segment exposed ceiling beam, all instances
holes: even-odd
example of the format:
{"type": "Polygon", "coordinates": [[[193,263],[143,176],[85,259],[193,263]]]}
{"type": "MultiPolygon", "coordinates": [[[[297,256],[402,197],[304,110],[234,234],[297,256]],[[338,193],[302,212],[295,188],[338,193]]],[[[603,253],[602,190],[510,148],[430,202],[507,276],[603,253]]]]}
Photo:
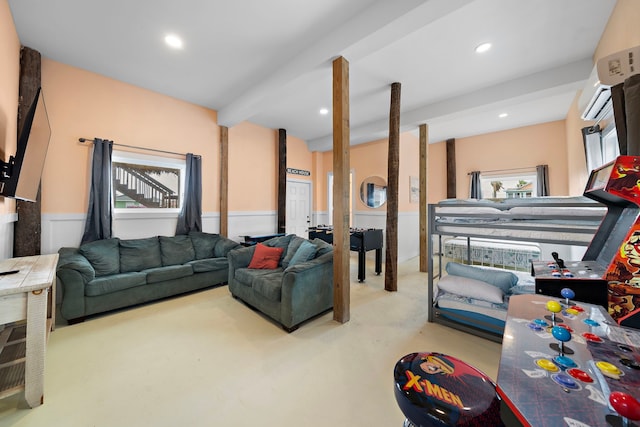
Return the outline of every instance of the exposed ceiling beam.
{"type": "Polygon", "coordinates": [[[380,0],[357,16],[349,20],[335,29],[327,31],[327,36],[308,46],[281,66],[236,97],[234,101],[218,111],[218,124],[231,127],[251,117],[265,108],[273,97],[284,87],[301,78],[307,73],[312,72],[319,67],[329,68],[331,60],[340,55],[356,59],[365,57],[431,22],[436,20],[472,2],[472,0],[402,0],[391,2],[387,0],[380,0]],[[397,25],[400,20],[402,25],[397,25]]]}
{"type": "MultiPolygon", "coordinates": [[[[568,91],[576,91],[582,89],[593,67],[592,58],[586,58],[569,64],[529,75],[445,100],[427,105],[413,110],[403,112],[401,118],[401,130],[404,132],[416,129],[420,123],[427,123],[431,125],[436,122],[449,120],[463,113],[483,110],[509,105],[515,101],[532,101],[538,98],[568,91]]],[[[371,135],[377,135],[379,139],[387,138],[388,117],[381,117],[363,125],[351,128],[351,144],[354,145],[375,140],[371,135]]],[[[332,142],[332,135],[327,135],[307,142],[310,150],[314,151],[324,151],[331,150],[332,142]]],[[[430,142],[437,142],[432,139],[430,142]]]]}

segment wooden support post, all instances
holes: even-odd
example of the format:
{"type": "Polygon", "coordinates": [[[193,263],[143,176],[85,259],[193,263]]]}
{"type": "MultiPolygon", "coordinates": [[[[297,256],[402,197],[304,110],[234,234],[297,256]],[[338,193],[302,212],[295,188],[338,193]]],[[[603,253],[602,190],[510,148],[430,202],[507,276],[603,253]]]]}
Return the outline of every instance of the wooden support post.
{"type": "Polygon", "coordinates": [[[455,149],[455,139],[448,139],[446,142],[446,150],[447,172],[447,198],[457,198],[456,181],[456,172],[455,149]]]}
{"type": "MultiPolygon", "coordinates": [[[[39,188],[35,202],[16,200],[16,208],[18,219],[14,226],[14,234],[13,257],[41,255],[41,197],[39,188]]],[[[22,46],[20,57],[19,92],[18,117],[18,139],[23,126],[31,102],[41,85],[41,56],[38,51],[22,46]]]]}
{"type": "Polygon", "coordinates": [[[345,58],[339,57],[333,61],[333,190],[333,213],[334,279],[334,320],[344,324],[350,320],[350,248],[349,244],[350,238],[349,225],[350,209],[349,201],[350,189],[350,152],[349,97],[349,64],[345,58]]]}
{"type": "Polygon", "coordinates": [[[228,128],[225,126],[220,126],[220,235],[228,238],[228,164],[229,160],[228,151],[228,128]]]}
{"type": "Polygon", "coordinates": [[[287,135],[285,129],[278,129],[278,194],[277,196],[278,200],[277,204],[278,208],[277,217],[277,233],[286,233],[286,186],[287,170],[286,172],[287,164],[287,135]]]}
{"type": "Polygon", "coordinates": [[[389,125],[388,162],[387,195],[386,236],[385,267],[385,290],[390,291],[397,291],[397,283],[398,275],[397,268],[398,246],[398,235],[397,231],[398,221],[399,155],[400,104],[401,84],[396,82],[391,85],[391,95],[389,125]]]}
{"type": "Polygon", "coordinates": [[[428,197],[428,124],[420,124],[419,130],[419,196],[419,272],[428,272],[428,258],[430,255],[430,247],[431,243],[428,239],[428,226],[429,226],[427,213],[428,197]]]}

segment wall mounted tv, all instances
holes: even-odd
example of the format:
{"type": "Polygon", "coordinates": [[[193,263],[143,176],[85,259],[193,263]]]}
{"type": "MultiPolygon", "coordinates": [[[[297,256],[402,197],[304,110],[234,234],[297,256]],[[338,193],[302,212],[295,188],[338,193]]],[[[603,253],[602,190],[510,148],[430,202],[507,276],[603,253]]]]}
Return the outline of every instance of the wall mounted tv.
{"type": "Polygon", "coordinates": [[[16,156],[11,156],[8,162],[0,161],[0,196],[30,201],[36,201],[42,172],[48,148],[51,132],[50,126],[41,87],[39,88],[30,106],[17,142],[16,156]]]}

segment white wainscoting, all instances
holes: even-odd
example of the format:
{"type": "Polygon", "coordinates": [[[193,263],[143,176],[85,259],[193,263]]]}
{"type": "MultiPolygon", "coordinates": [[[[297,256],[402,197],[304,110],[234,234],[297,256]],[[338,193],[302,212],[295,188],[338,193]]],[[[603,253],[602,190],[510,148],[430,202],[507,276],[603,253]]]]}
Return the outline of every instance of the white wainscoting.
{"type": "Polygon", "coordinates": [[[0,215],[0,259],[7,259],[13,257],[14,225],[17,220],[17,213],[12,213],[10,214],[6,214],[0,215]]]}
{"type": "MultiPolygon", "coordinates": [[[[45,254],[57,252],[61,247],[78,247],[84,230],[85,214],[42,214],[42,245],[41,252],[45,254]]],[[[114,236],[124,239],[142,238],[157,235],[174,236],[177,219],[176,213],[147,214],[137,213],[116,214],[113,226],[114,236]]],[[[230,239],[241,242],[244,235],[258,235],[275,233],[277,225],[277,211],[235,211],[229,213],[228,235],[230,239]]],[[[398,261],[402,262],[419,254],[419,212],[399,213],[398,230],[398,261]]],[[[386,226],[386,212],[370,211],[355,211],[354,216],[354,227],[365,228],[379,228],[384,230],[386,226]]],[[[3,232],[1,254],[12,254],[13,229],[14,215],[6,218],[0,218],[0,228],[3,232]]],[[[218,212],[203,213],[203,232],[219,233],[220,218],[218,212]]],[[[327,212],[314,212],[314,224],[325,224],[329,222],[327,212]]]]}
{"type": "Polygon", "coordinates": [[[277,229],[277,211],[235,211],[228,214],[228,237],[233,240],[240,242],[245,240],[240,236],[251,235],[258,235],[275,234],[277,229]]]}
{"type": "MultiPolygon", "coordinates": [[[[134,213],[119,213],[114,216],[113,229],[113,235],[123,239],[132,239],[160,235],[170,236],[174,235],[177,221],[177,213],[152,213],[136,212],[134,213]]],[[[85,214],[42,214],[42,245],[41,250],[42,254],[55,253],[62,247],[78,247],[84,231],[85,219],[85,214]]],[[[270,234],[274,233],[277,226],[277,215],[275,211],[251,211],[249,212],[230,212],[228,230],[230,238],[239,242],[244,239],[239,236],[248,235],[270,234]]],[[[220,217],[218,212],[203,213],[202,223],[203,231],[211,233],[219,233],[220,225],[220,217]]],[[[13,233],[13,223],[11,223],[11,237],[9,241],[12,249],[13,233]]],[[[3,232],[3,240],[8,239],[3,232]]],[[[5,223],[0,223],[0,227],[4,227],[5,223]]]]}
{"type": "MultiPolygon", "coordinates": [[[[405,212],[398,215],[398,261],[402,262],[419,255],[419,212],[405,212]]],[[[376,228],[386,230],[386,211],[361,210],[353,212],[353,227],[358,228],[376,228]]],[[[318,211],[314,213],[315,224],[328,224],[331,222],[328,211],[318,211]]],[[[386,232],[382,235],[386,237],[386,232]]]]}

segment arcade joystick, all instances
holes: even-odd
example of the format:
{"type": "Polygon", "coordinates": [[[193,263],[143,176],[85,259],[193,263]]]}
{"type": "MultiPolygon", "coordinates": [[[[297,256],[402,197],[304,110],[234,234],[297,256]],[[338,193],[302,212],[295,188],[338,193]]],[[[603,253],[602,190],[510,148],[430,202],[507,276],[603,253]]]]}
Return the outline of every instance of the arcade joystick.
{"type": "Polygon", "coordinates": [[[546,305],[546,309],[551,312],[551,315],[546,315],[545,318],[546,319],[551,321],[553,326],[564,321],[561,317],[556,317],[556,313],[557,313],[561,312],[562,308],[562,307],[559,302],[553,300],[549,300],[546,305]]]}
{"type": "MultiPolygon", "coordinates": [[[[565,342],[571,341],[571,333],[565,328],[558,326],[553,326],[551,332],[552,336],[560,343],[551,343],[550,348],[554,350],[559,352],[559,356],[563,357],[566,354],[574,354],[574,352],[571,348],[564,346],[565,342]]],[[[559,360],[564,360],[563,358],[559,360]]]]}
{"type": "Polygon", "coordinates": [[[565,269],[566,267],[564,263],[564,260],[559,258],[559,256],[557,252],[552,252],[551,254],[555,261],[559,269],[565,269]]]}
{"type": "Polygon", "coordinates": [[[622,418],[622,426],[630,426],[635,425],[628,422],[631,421],[640,421],[640,402],[632,396],[626,393],[615,391],[609,395],[609,402],[611,406],[622,418]]]}
{"type": "Polygon", "coordinates": [[[572,289],[568,288],[563,288],[560,293],[563,298],[565,298],[565,303],[567,307],[569,307],[574,304],[570,300],[574,298],[575,298],[575,293],[572,289]]]}

